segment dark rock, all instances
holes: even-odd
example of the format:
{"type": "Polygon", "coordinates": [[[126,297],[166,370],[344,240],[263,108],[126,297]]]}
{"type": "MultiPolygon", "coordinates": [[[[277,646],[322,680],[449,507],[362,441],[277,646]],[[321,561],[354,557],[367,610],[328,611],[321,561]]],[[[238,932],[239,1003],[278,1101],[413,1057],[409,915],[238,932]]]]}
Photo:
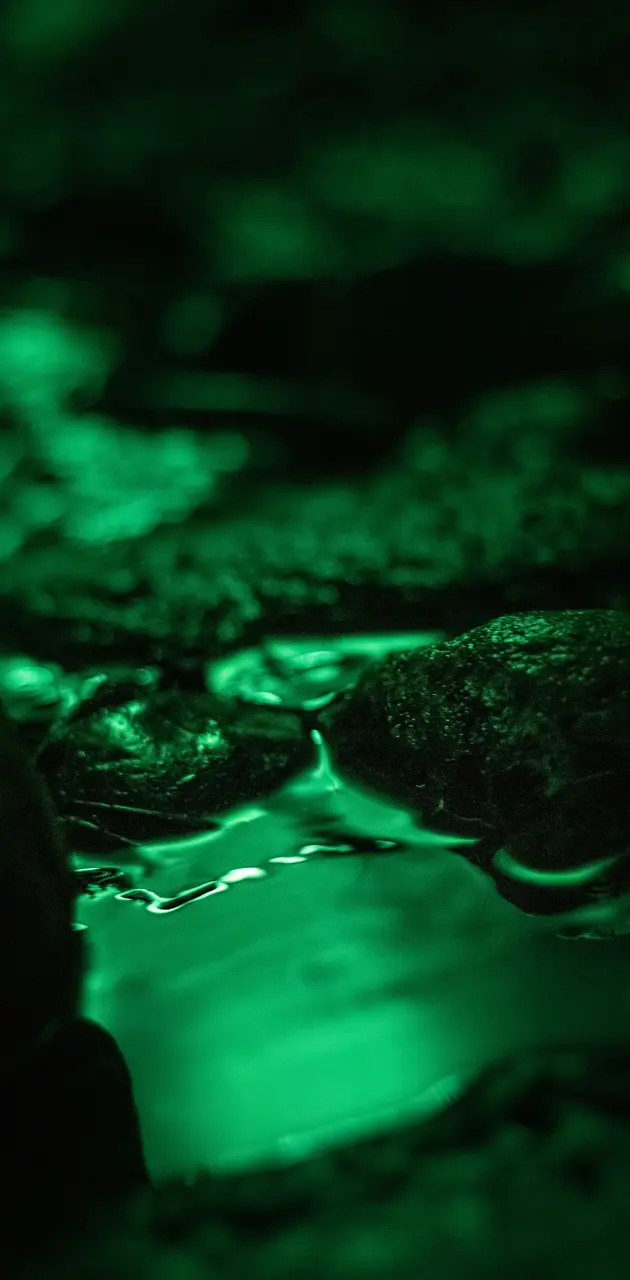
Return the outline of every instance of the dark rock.
{"type": "MultiPolygon", "coordinates": [[[[347,776],[382,791],[418,813],[429,827],[444,832],[480,838],[468,855],[489,870],[493,856],[503,845],[530,869],[563,871],[630,848],[630,818],[628,807],[630,728],[630,613],[593,610],[509,615],[433,647],[390,656],[367,672],[356,688],[323,713],[321,719],[338,768],[347,776]]],[[[526,883],[507,892],[525,908],[541,911],[541,901],[526,883]]],[[[549,896],[553,911],[575,903],[549,896]]]]}
{"type": "Polygon", "coordinates": [[[28,1223],[28,1244],[62,1229],[79,1217],[88,1222],[96,1209],[119,1200],[135,1188],[149,1185],[129,1071],[114,1038],[102,1027],[84,1018],[73,1018],[37,1052],[31,1055],[4,1091],[0,1113],[1,1149],[10,1169],[0,1208],[0,1237],[4,1249],[23,1243],[28,1223]]]}
{"type": "Polygon", "coordinates": [[[163,690],[120,700],[114,688],[111,705],[86,703],[71,722],[61,724],[39,760],[67,825],[68,838],[75,850],[104,854],[132,844],[217,829],[220,815],[234,806],[261,799],[301,770],[311,759],[312,747],[297,717],[259,708],[229,717],[210,695],[163,690]]]}
{"type": "Polygon", "coordinates": [[[74,1012],[82,967],[81,935],[72,929],[73,906],[76,889],[68,864],[60,826],[47,787],[19,745],[13,725],[0,716],[0,823],[3,835],[0,862],[0,971],[3,975],[0,992],[0,1018],[3,1029],[0,1075],[12,1072],[31,1042],[51,1023],[74,1012]]]}
{"type": "Polygon", "coordinates": [[[630,764],[620,761],[610,769],[606,768],[606,750],[601,744],[601,770],[563,786],[534,807],[534,812],[518,831],[510,835],[507,849],[501,850],[494,860],[493,873],[501,892],[517,905],[542,913],[581,909],[562,931],[566,937],[603,936],[630,931],[627,893],[630,882],[630,764]],[[614,899],[614,913],[609,909],[614,899]]]}
{"type": "Polygon", "coordinates": [[[630,1101],[626,1085],[630,1054],[621,1034],[619,1046],[588,1048],[578,1043],[524,1050],[487,1068],[463,1092],[447,1110],[428,1120],[417,1137],[424,1152],[446,1150],[452,1145],[465,1146],[495,1139],[507,1125],[518,1125],[523,1139],[529,1133],[548,1140],[555,1128],[564,1122],[568,1104],[580,1103],[627,1124],[630,1120],[630,1101]]]}
{"type": "Polygon", "coordinates": [[[0,1205],[0,1246],[6,1266],[6,1249],[33,1242],[83,1211],[97,1197],[116,1195],[148,1182],[129,1075],[115,1041],[104,1030],[77,1017],[85,960],[82,931],[72,927],[77,884],[70,870],[61,827],[47,787],[20,744],[17,726],[0,712],[0,825],[3,833],[0,860],[0,1016],[2,1031],[0,1058],[0,1147],[7,1172],[0,1205]]]}
{"type": "Polygon", "coordinates": [[[622,467],[584,465],[555,450],[540,453],[538,436],[524,459],[516,444],[495,459],[483,452],[478,439],[453,448],[436,431],[423,429],[407,444],[394,465],[377,476],[349,484],[281,485],[252,494],[248,511],[221,517],[203,514],[182,524],[155,529],[149,536],[87,548],[62,540],[22,548],[0,567],[0,598],[6,647],[67,666],[114,662],[139,666],[157,664],[192,671],[214,657],[274,632],[330,635],[351,631],[398,630],[439,629],[454,635],[515,609],[628,608],[630,568],[630,470],[622,467]]]}

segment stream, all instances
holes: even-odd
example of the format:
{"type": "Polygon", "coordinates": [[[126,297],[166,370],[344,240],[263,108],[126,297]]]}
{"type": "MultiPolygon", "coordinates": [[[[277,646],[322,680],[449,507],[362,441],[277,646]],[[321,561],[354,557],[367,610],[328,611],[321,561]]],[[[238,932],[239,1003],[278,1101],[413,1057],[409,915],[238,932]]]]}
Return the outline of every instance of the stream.
{"type": "Polygon", "coordinates": [[[418,818],[338,776],[316,714],[340,686],[339,673],[324,647],[310,669],[303,645],[298,664],[300,685],[252,678],[254,658],[221,668],[223,684],[237,683],[249,701],[306,706],[305,726],[313,745],[312,767],[264,802],[224,814],[218,830],[140,847],[142,871],[132,865],[88,868],[85,857],[74,859],[81,885],[76,924],[86,930],[89,960],[83,1012],[113,1032],[131,1069],[150,1171],[156,1177],[302,1158],[322,1146],[430,1114],[454,1100],[479,1069],[503,1055],[544,1043],[617,1041],[630,1016],[630,993],[626,979],[630,938],[599,945],[556,937],[549,922],[525,915],[499,896],[492,881],[460,854],[469,841],[424,830],[418,818]]]}

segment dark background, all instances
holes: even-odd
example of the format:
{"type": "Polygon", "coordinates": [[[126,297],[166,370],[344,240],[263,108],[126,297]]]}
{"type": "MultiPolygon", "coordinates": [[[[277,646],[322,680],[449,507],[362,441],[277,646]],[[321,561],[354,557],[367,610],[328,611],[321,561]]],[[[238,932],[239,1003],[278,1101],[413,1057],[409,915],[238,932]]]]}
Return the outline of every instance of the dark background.
{"type": "MultiPolygon", "coordinates": [[[[630,15],[624,5],[582,14],[569,5],[441,5],[432,11],[400,0],[257,4],[154,0],[64,0],[11,0],[0,17],[0,290],[9,313],[38,308],[116,342],[107,359],[100,409],[136,426],[262,429],[283,441],[290,467],[353,470],[370,463],[421,414],[437,414],[444,431],[483,390],[554,377],[590,387],[598,374],[616,375],[614,407],[593,448],[613,458],[625,431],[627,338],[630,327],[630,94],[626,76],[630,15]],[[240,375],[227,406],[217,373],[240,375]],[[286,387],[280,414],[276,379],[286,387]]],[[[94,396],[77,375],[73,402],[78,410],[94,396]]]]}

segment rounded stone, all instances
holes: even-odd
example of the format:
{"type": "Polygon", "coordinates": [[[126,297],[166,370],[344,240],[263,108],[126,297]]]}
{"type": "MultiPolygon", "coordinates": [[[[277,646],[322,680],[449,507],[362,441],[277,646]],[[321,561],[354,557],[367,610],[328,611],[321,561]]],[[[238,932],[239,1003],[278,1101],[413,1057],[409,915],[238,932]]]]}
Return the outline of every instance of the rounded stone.
{"type": "Polygon", "coordinates": [[[68,828],[68,838],[76,852],[107,853],[132,845],[216,829],[220,817],[233,807],[262,799],[310,763],[313,747],[296,716],[256,708],[229,715],[225,708],[218,708],[213,695],[157,689],[122,699],[114,688],[110,706],[102,689],[95,707],[89,703],[68,723],[62,725],[39,759],[68,828]]]}
{"type": "MultiPolygon", "coordinates": [[[[323,725],[337,768],[347,777],[385,793],[420,816],[424,825],[443,833],[476,837],[480,843],[466,848],[467,855],[489,871],[499,849],[506,849],[533,869],[565,871],[630,848],[628,797],[630,746],[630,613],[607,610],[573,610],[508,615],[426,649],[393,655],[368,671],[355,689],[322,714],[323,725]]],[[[521,891],[518,905],[528,909],[533,893],[521,891]]],[[[554,911],[568,905],[548,896],[554,911]]]]}

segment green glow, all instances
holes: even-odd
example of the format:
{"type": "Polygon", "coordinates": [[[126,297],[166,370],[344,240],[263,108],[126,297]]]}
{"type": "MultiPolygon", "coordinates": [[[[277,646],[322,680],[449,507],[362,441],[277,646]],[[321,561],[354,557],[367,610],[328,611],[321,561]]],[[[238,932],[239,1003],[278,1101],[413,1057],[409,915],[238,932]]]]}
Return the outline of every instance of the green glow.
{"type": "Polygon", "coordinates": [[[578,867],[566,870],[546,870],[527,867],[520,863],[506,850],[500,850],[494,857],[494,868],[521,882],[544,886],[566,886],[579,885],[588,883],[616,865],[619,855],[600,860],[578,867]]]}
{"type": "Polygon", "coordinates": [[[311,637],[287,638],[271,636],[264,641],[263,649],[273,657],[286,661],[309,655],[319,658],[323,656],[333,661],[337,654],[352,656],[361,655],[377,660],[391,652],[402,651],[414,648],[428,647],[445,638],[445,632],[426,631],[400,632],[400,631],[332,635],[328,637],[329,647],[321,647],[321,637],[311,637]]]}
{"type": "Polygon", "coordinates": [[[222,878],[222,882],[226,884],[238,883],[242,881],[256,879],[261,879],[265,877],[266,873],[261,867],[246,867],[236,869],[226,873],[222,878]]]}
{"type": "Polygon", "coordinates": [[[233,884],[265,878],[268,873],[261,867],[244,867],[231,870],[217,879],[184,891],[172,897],[165,897],[144,888],[127,889],[115,895],[116,900],[143,904],[150,913],[161,914],[177,910],[226,890],[233,884]]]}
{"type": "Polygon", "coordinates": [[[398,224],[422,225],[426,230],[454,230],[462,223],[474,224],[477,218],[487,216],[496,192],[497,173],[490,157],[479,147],[443,128],[429,125],[427,121],[418,119],[363,136],[357,131],[353,137],[339,141],[331,139],[312,163],[309,179],[312,189],[332,210],[377,217],[398,224]]]}
{"type": "Polygon", "coordinates": [[[444,638],[442,633],[426,632],[405,633],[370,633],[327,637],[327,645],[323,646],[321,637],[304,638],[268,637],[259,648],[249,648],[237,651],[220,660],[206,665],[205,678],[207,688],[222,697],[241,700],[255,705],[284,707],[313,712],[321,710],[340,692],[353,686],[368,663],[377,661],[390,652],[429,646],[444,638]]]}
{"type": "Polygon", "coordinates": [[[86,1013],[105,1023],[118,1038],[132,1070],[151,1169],[157,1177],[200,1165],[238,1168],[308,1150],[448,1105],[442,1082],[469,1078],[479,1064],[544,1036],[596,1035],[610,1023],[609,1004],[618,985],[614,963],[598,973],[598,950],[577,942],[570,945],[549,936],[559,923],[526,917],[497,895],[491,880],[450,850],[463,842],[417,828],[408,816],[379,799],[341,784],[319,730],[311,734],[319,757],[312,770],[247,815],[255,821],[226,820],[219,834],[165,845],[151,880],[117,897],[112,891],[80,902],[80,914],[99,961],[86,988],[86,1013]],[[334,821],[344,831],[382,837],[383,853],[356,859],[350,839],[325,844],[308,832],[312,807],[334,781],[334,821]],[[163,1027],[169,1027],[168,1053],[154,1051],[163,1027]],[[581,983],[582,944],[589,953],[581,983]]]}
{"type": "Polygon", "coordinates": [[[153,842],[138,845],[139,850],[152,856],[158,856],[162,853],[172,856],[179,852],[189,853],[193,850],[206,845],[224,836],[226,831],[232,830],[240,825],[252,823],[266,816],[266,810],[257,806],[247,806],[242,809],[236,810],[222,819],[219,829],[184,838],[176,837],[169,841],[153,842]]]}
{"type": "Polygon", "coordinates": [[[227,890],[230,886],[222,880],[205,883],[183,892],[173,897],[164,897],[152,891],[142,888],[127,890],[115,895],[117,901],[142,903],[150,913],[161,914],[177,910],[208,897],[227,890]]]}
{"type": "Polygon", "coordinates": [[[119,22],[124,15],[125,7],[122,0],[94,0],[87,6],[80,0],[57,0],[52,4],[47,0],[9,0],[7,13],[3,20],[3,34],[14,54],[33,62],[38,66],[69,57],[84,56],[91,43],[103,38],[110,27],[119,22]]]}
{"type": "Polygon", "coordinates": [[[316,750],[317,757],[315,766],[309,773],[302,775],[304,783],[316,793],[322,789],[327,791],[338,792],[342,787],[342,782],[339,776],[335,773],[332,763],[330,753],[321,733],[318,729],[313,729],[310,735],[316,750]]]}
{"type": "Polygon", "coordinates": [[[630,892],[614,897],[589,903],[584,906],[553,916],[554,927],[560,936],[564,936],[566,932],[573,939],[577,937],[592,940],[604,940],[627,936],[630,932],[630,892]]]}
{"type": "MultiPolygon", "coordinates": [[[[448,851],[456,844],[474,844],[420,829],[409,816],[376,797],[347,786],[337,774],[322,732],[313,728],[314,765],[262,805],[227,814],[218,832],[144,847],[153,868],[151,879],[117,892],[115,878],[92,898],[81,898],[80,913],[101,960],[86,988],[86,1012],[109,1026],[118,1037],[132,1068],[152,1168],[172,1172],[180,1160],[238,1167],[264,1157],[278,1158],[412,1115],[428,1114],[447,1103],[441,1084],[453,1071],[449,1045],[460,1040],[461,1013],[433,1005],[435,974],[455,974],[460,962],[460,935],[465,936],[476,911],[469,897],[479,892],[479,936],[475,939],[473,969],[514,939],[539,928],[498,898],[486,877],[448,851]],[[168,1021],[170,1052],[178,1057],[177,1079],[168,1078],[169,1065],[157,1066],[149,1032],[134,1033],[145,1005],[158,1025],[168,1021]],[[248,1104],[253,1066],[268,1084],[265,1106],[254,1111],[248,1104]],[[218,1112],[207,1089],[207,1070],[221,1083],[218,1112]],[[168,1125],[161,1119],[165,1089],[169,1096],[168,1125]],[[128,1005],[129,974],[138,990],[128,1005]],[[199,1050],[181,1055],[191,1036],[199,1050]]],[[[480,1041],[467,1049],[466,1071],[482,1050],[480,1041]]]]}
{"type": "Polygon", "coordinates": [[[72,693],[61,685],[59,669],[30,661],[26,658],[0,658],[0,697],[15,720],[40,718],[51,722],[60,711],[63,704],[68,710],[72,703],[72,693]]]}
{"type": "Polygon", "coordinates": [[[218,261],[223,279],[237,281],[311,278],[338,269],[341,260],[335,234],[308,200],[304,199],[297,188],[281,188],[266,184],[258,187],[244,187],[218,195],[221,214],[218,261]]]}
{"type": "MultiPolygon", "coordinates": [[[[322,848],[321,844],[308,844],[302,847],[302,854],[306,857],[312,854],[320,853],[322,848]]],[[[354,851],[352,845],[348,844],[340,844],[335,846],[336,851],[340,853],[346,853],[350,854],[354,851]]]]}
{"type": "Polygon", "coordinates": [[[310,851],[307,846],[302,854],[271,857],[269,860],[270,864],[293,865],[304,863],[310,851]]]}

